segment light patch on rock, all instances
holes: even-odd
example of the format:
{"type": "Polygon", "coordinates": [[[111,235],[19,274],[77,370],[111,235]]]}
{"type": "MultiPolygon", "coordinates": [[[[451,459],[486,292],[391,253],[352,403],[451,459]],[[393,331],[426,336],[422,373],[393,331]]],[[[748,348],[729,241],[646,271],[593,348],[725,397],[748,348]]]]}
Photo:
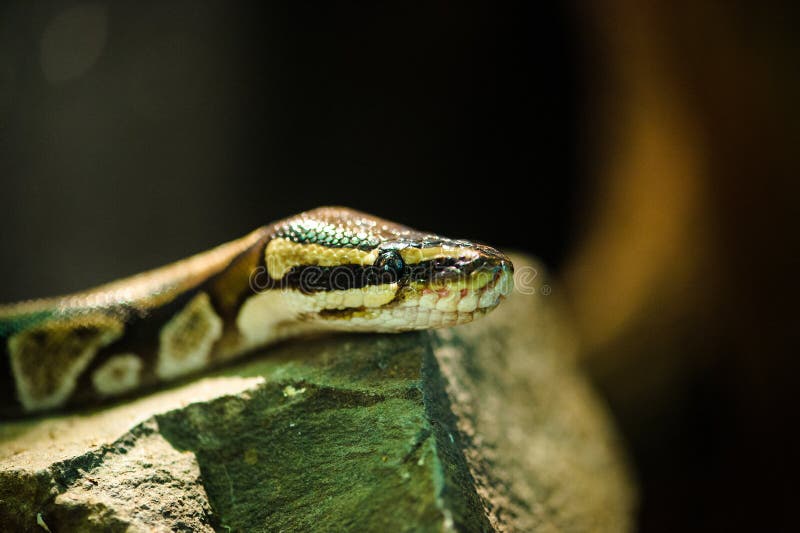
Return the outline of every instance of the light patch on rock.
{"type": "Polygon", "coordinates": [[[182,311],[172,318],[163,328],[160,334],[159,355],[156,370],[157,375],[165,380],[187,374],[200,369],[206,365],[214,344],[221,336],[223,328],[222,319],[215,313],[207,293],[201,292],[196,295],[185,307],[182,311]]]}
{"type": "Polygon", "coordinates": [[[287,385],[283,390],[284,397],[293,397],[302,394],[306,391],[306,388],[304,387],[297,389],[291,385],[287,385]]]}
{"type": "Polygon", "coordinates": [[[103,396],[109,396],[118,395],[133,389],[139,384],[142,365],[140,357],[132,353],[121,353],[112,356],[92,374],[92,380],[95,390],[103,396]]]}
{"type": "Polygon", "coordinates": [[[37,525],[41,527],[45,532],[51,533],[51,531],[44,520],[40,511],[36,516],[36,521],[37,525]]]}

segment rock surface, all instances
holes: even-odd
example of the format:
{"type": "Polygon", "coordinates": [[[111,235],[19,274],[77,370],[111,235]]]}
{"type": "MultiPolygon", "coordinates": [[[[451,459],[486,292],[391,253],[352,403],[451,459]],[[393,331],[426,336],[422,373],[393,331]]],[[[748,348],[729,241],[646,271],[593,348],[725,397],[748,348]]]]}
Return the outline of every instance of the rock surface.
{"type": "Polygon", "coordinates": [[[522,287],[495,312],[476,323],[449,330],[398,335],[334,336],[288,343],[195,382],[94,411],[0,424],[0,531],[478,531],[624,531],[632,529],[634,493],[615,431],[605,410],[575,366],[573,333],[558,311],[555,297],[544,295],[529,259],[514,257],[522,287]]]}

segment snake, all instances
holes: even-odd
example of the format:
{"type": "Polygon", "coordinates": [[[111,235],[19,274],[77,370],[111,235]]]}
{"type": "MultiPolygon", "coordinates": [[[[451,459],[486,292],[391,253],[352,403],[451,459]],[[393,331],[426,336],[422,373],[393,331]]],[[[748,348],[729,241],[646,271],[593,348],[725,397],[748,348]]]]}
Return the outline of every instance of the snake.
{"type": "Polygon", "coordinates": [[[484,244],[420,231],[346,207],[321,207],[263,226],[241,238],[172,264],[74,294],[1,305],[0,310],[0,416],[11,417],[83,406],[125,396],[159,384],[181,379],[285,339],[329,332],[366,332],[391,333],[463,325],[492,311],[513,289],[513,264],[504,253],[484,244]]]}

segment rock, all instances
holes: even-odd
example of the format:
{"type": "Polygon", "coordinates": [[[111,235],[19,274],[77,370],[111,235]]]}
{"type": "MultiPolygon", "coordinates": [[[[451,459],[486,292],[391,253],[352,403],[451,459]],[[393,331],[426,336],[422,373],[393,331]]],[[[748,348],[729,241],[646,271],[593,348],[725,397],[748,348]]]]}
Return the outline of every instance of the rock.
{"type": "Polygon", "coordinates": [[[342,335],[291,342],[197,381],[98,410],[2,424],[0,434],[0,531],[294,531],[298,530],[407,531],[551,531],[624,531],[632,529],[634,494],[621,448],[607,413],[574,364],[575,339],[553,296],[544,296],[539,276],[534,287],[521,278],[535,269],[528,259],[515,257],[521,287],[496,312],[475,323],[450,330],[394,335],[342,335]]]}

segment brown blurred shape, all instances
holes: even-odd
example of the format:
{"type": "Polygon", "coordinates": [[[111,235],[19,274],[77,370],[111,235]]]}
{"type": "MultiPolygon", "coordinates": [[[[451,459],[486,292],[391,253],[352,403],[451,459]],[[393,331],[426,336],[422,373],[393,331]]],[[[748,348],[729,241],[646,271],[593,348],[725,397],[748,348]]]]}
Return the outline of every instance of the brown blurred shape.
{"type": "Polygon", "coordinates": [[[584,201],[589,211],[583,223],[584,235],[564,276],[584,338],[587,363],[606,392],[632,444],[643,485],[642,528],[667,531],[694,526],[730,529],[787,525],[790,502],[788,469],[795,466],[796,438],[787,431],[786,416],[793,403],[797,369],[798,290],[791,278],[799,261],[796,215],[800,188],[793,152],[797,150],[798,38],[785,11],[775,4],[757,6],[742,2],[714,3],[643,3],[613,0],[588,5],[580,12],[585,32],[584,52],[591,67],[584,85],[587,106],[593,119],[588,139],[596,172],[596,188],[584,201]]]}

